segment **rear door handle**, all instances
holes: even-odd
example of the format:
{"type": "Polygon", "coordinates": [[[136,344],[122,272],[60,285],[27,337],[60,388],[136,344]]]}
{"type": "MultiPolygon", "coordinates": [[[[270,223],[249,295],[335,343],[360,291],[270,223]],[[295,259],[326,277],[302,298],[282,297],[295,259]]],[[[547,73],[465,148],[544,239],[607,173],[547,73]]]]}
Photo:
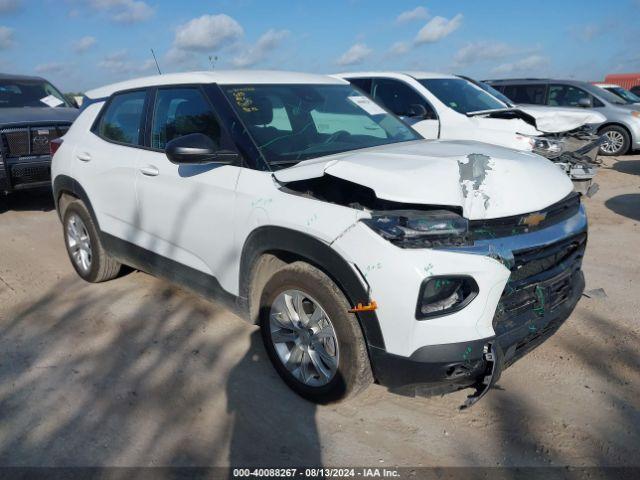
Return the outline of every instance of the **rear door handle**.
{"type": "Polygon", "coordinates": [[[81,152],[76,155],[77,159],[84,162],[89,162],[91,159],[92,158],[90,154],[86,152],[81,152]]]}
{"type": "Polygon", "coordinates": [[[152,165],[148,165],[148,166],[141,168],[140,171],[143,175],[152,177],[155,176],[159,175],[159,171],[158,168],[152,165]]]}

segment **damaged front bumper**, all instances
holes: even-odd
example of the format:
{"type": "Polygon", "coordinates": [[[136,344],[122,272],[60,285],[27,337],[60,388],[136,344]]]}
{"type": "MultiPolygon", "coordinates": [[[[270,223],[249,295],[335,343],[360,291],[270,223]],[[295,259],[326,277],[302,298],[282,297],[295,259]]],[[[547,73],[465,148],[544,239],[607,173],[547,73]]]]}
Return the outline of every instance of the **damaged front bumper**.
{"type": "Polygon", "coordinates": [[[576,194],[558,205],[564,214],[551,213],[553,225],[528,233],[500,238],[500,230],[494,229],[498,237],[475,241],[475,246],[450,249],[495,258],[512,272],[503,288],[493,314],[492,325],[493,335],[467,341],[422,346],[408,356],[394,355],[378,348],[369,348],[375,377],[380,384],[398,394],[427,396],[440,394],[471,387],[477,389],[464,405],[470,406],[485,394],[498,380],[502,371],[553,335],[572,313],[584,290],[584,278],[581,268],[587,241],[587,223],[583,207],[574,205],[576,194]]]}
{"type": "Polygon", "coordinates": [[[591,196],[596,193],[598,187],[593,181],[598,167],[601,163],[598,159],[598,153],[601,145],[605,141],[605,137],[597,134],[597,127],[593,125],[585,125],[577,129],[559,134],[547,134],[536,138],[533,151],[551,160],[563,170],[571,179],[576,191],[584,195],[591,196]]]}

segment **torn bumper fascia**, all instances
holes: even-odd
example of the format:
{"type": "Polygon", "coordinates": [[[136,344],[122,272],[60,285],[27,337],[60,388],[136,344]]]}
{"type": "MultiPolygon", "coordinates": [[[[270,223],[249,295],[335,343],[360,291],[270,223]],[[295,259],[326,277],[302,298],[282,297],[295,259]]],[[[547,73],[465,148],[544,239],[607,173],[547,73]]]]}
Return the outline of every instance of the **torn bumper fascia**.
{"type": "Polygon", "coordinates": [[[601,163],[598,158],[598,154],[600,147],[605,140],[604,136],[597,135],[597,125],[585,125],[574,130],[557,134],[546,134],[536,138],[533,152],[541,155],[551,160],[565,172],[573,181],[575,190],[583,194],[588,194],[593,184],[592,180],[595,176],[598,167],[601,163]]]}

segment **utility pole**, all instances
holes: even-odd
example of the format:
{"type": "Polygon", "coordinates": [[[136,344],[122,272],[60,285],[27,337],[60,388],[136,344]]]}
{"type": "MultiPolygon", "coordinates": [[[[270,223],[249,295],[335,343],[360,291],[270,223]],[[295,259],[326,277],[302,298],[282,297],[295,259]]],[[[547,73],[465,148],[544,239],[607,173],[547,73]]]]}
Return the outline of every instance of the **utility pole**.
{"type": "Polygon", "coordinates": [[[214,70],[215,68],[215,62],[219,61],[218,60],[218,56],[213,56],[209,55],[209,59],[211,70],[214,70]]]}

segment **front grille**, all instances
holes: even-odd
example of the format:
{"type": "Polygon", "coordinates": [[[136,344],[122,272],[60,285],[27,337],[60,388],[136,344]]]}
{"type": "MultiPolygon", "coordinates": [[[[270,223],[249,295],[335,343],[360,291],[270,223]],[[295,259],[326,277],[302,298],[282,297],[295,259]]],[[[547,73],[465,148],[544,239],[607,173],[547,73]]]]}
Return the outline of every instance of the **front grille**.
{"type": "Polygon", "coordinates": [[[48,155],[50,151],[49,145],[51,140],[61,137],[69,130],[70,125],[59,125],[35,127],[29,127],[6,129],[0,130],[0,133],[3,149],[7,157],[18,157],[48,155]]]}
{"type": "Polygon", "coordinates": [[[586,233],[546,246],[514,253],[515,263],[509,280],[501,297],[493,322],[494,329],[498,335],[524,324],[528,320],[542,317],[558,308],[573,296],[577,275],[579,275],[587,239],[586,233]]]}
{"type": "Polygon", "coordinates": [[[547,246],[535,248],[514,252],[514,264],[509,282],[518,282],[543,273],[557,266],[575,254],[584,252],[587,237],[585,233],[547,246]]]}
{"type": "Polygon", "coordinates": [[[49,165],[39,165],[20,164],[12,166],[11,171],[14,186],[25,184],[50,181],[51,175],[51,169],[49,165]]]}
{"type": "Polygon", "coordinates": [[[474,220],[469,222],[469,227],[474,240],[481,240],[516,235],[530,232],[542,229],[558,223],[569,218],[577,213],[580,207],[580,194],[573,192],[560,201],[544,209],[537,212],[495,219],[481,220],[474,220]]]}

